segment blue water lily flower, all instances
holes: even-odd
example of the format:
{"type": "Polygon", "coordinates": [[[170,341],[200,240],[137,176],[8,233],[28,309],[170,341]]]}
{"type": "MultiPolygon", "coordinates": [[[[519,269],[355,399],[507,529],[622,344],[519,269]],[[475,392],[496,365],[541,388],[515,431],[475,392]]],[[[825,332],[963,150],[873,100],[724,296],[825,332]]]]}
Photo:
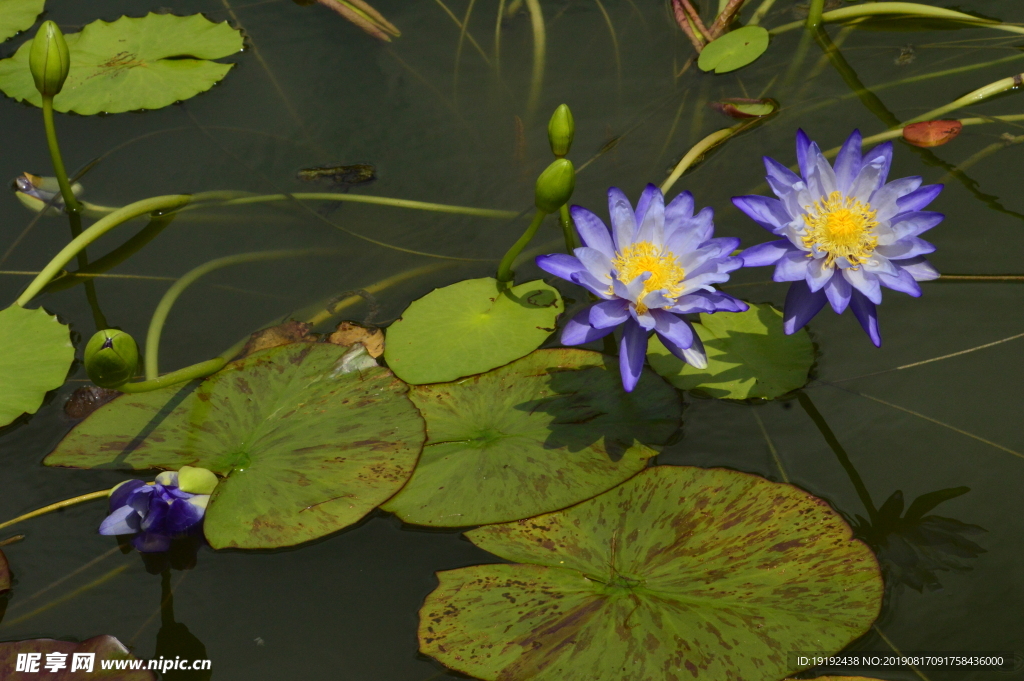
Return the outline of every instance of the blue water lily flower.
{"type": "MultiPolygon", "coordinates": [[[[169,550],[172,539],[198,530],[203,519],[210,494],[200,494],[183,491],[179,486],[179,472],[163,472],[157,476],[154,484],[150,485],[140,480],[128,480],[115,487],[109,496],[109,514],[100,525],[99,533],[105,535],[132,535],[132,545],[144,554],[169,550]]],[[[216,480],[212,473],[201,469],[192,469],[201,471],[216,480]]]]}
{"type": "Polygon", "coordinates": [[[768,183],[778,199],[748,195],[732,199],[735,205],[765,229],[783,238],[746,249],[741,255],[745,266],[775,265],[774,281],[793,282],[788,292],[784,312],[784,330],[789,335],[800,329],[829,302],[837,314],[850,307],[876,347],[881,345],[876,306],[882,301],[882,285],[918,298],[922,292],[917,282],[935,279],[940,273],[923,257],[936,248],[918,236],[943,221],[943,214],[921,210],[940,194],[943,185],[922,185],[922,177],[906,177],[886,183],[892,157],[892,143],[886,142],[861,155],[862,138],[858,130],[852,133],[838,154],[834,169],[801,129],[797,135],[797,156],[802,178],[771,158],[765,157],[768,183]]]}
{"type": "Polygon", "coordinates": [[[623,330],[620,346],[620,371],[625,391],[632,391],[638,382],[645,359],[649,332],[654,331],[673,355],[701,369],[708,365],[704,348],[691,323],[678,315],[701,312],[746,311],[747,304],[712,287],[729,279],[729,273],[742,266],[742,261],[730,254],[740,245],[737,238],[713,238],[713,209],[705,208],[694,216],[694,200],[690,192],[682,192],[666,206],[662,192],[650,183],[643,191],[635,211],[623,191],[613,187],[608,192],[611,233],[599,216],[579,206],[572,206],[571,214],[584,245],[573,253],[538,256],[537,263],[541,269],[586,288],[602,300],[574,316],[562,331],[561,342],[565,345],[578,345],[602,338],[621,325],[623,330]]]}

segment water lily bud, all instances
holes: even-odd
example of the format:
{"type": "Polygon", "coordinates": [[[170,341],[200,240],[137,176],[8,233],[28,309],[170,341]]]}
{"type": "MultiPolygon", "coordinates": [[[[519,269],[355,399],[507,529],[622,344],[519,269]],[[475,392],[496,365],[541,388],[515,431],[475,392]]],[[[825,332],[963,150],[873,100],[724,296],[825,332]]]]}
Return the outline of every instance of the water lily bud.
{"type": "Polygon", "coordinates": [[[217,476],[206,468],[187,466],[182,466],[178,472],[178,476],[177,480],[179,489],[184,492],[201,495],[207,495],[211,494],[219,482],[217,476]]]}
{"type": "Polygon", "coordinates": [[[41,26],[32,42],[29,59],[31,72],[33,76],[37,90],[44,96],[54,96],[60,92],[68,75],[70,67],[69,51],[64,37],[56,23],[52,21],[45,21],[41,26]]]}
{"type": "Polygon", "coordinates": [[[574,120],[569,107],[565,104],[561,104],[555,111],[549,121],[548,128],[549,141],[553,154],[560,158],[564,157],[570,150],[574,135],[574,120]]]}
{"type": "Polygon", "coordinates": [[[573,165],[568,159],[559,158],[547,167],[537,179],[535,191],[535,204],[538,209],[546,213],[554,213],[571,198],[575,184],[575,171],[573,165]]]}
{"type": "Polygon", "coordinates": [[[86,371],[90,379],[97,385],[104,388],[114,388],[128,381],[135,374],[139,358],[138,348],[134,340],[129,334],[113,329],[106,329],[96,333],[87,344],[84,355],[86,371]]]}

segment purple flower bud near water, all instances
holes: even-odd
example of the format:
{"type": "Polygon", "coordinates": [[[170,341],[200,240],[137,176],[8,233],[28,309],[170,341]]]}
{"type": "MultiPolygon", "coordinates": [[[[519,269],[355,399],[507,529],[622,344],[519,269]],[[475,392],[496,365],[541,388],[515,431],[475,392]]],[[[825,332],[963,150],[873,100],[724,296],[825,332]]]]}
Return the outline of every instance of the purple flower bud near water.
{"type": "MultiPolygon", "coordinates": [[[[132,545],[142,553],[161,552],[169,549],[173,538],[187,535],[196,532],[200,529],[210,494],[184,491],[179,485],[179,472],[163,472],[157,476],[154,484],[149,485],[140,480],[129,480],[118,485],[111,492],[109,500],[109,514],[100,525],[99,533],[105,535],[132,535],[132,545]]],[[[201,491],[212,491],[213,486],[208,483],[209,478],[217,479],[208,471],[183,466],[182,477],[193,482],[197,478],[202,479],[201,491]]]]}

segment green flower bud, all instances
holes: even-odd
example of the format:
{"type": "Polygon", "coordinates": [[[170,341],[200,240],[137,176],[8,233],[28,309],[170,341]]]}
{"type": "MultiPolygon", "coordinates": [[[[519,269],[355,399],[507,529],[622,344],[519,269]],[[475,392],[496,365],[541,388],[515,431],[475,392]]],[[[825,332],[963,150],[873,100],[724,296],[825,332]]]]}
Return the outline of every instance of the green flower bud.
{"type": "Polygon", "coordinates": [[[70,64],[69,50],[65,40],[58,26],[52,21],[45,21],[37,32],[31,46],[29,55],[30,69],[34,79],[37,90],[44,96],[54,96],[60,92],[69,72],[70,64]]]}
{"type": "Polygon", "coordinates": [[[134,376],[139,360],[138,348],[134,340],[129,334],[113,329],[98,331],[89,341],[84,352],[85,365],[88,376],[97,386],[105,388],[114,388],[126,382],[134,376]]]}
{"type": "Polygon", "coordinates": [[[550,164],[538,177],[535,190],[535,204],[538,209],[546,213],[554,213],[571,198],[575,184],[575,173],[573,165],[568,159],[560,158],[550,164]]]}
{"type": "Polygon", "coordinates": [[[574,120],[569,107],[565,104],[561,104],[555,111],[549,121],[548,128],[548,134],[551,150],[556,157],[562,158],[569,152],[574,136],[574,120]]]}
{"type": "Polygon", "coordinates": [[[180,490],[187,493],[207,495],[211,494],[216,487],[219,481],[216,475],[205,468],[188,466],[182,466],[178,472],[177,483],[180,490]]]}

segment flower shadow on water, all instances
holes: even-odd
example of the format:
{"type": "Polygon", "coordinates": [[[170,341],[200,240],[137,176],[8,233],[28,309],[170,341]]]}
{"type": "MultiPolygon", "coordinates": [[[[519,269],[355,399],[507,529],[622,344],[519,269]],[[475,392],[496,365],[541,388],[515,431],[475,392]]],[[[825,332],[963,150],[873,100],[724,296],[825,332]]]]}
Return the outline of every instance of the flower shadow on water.
{"type": "MultiPolygon", "coordinates": [[[[204,644],[183,624],[175,621],[173,605],[173,594],[170,583],[170,572],[166,570],[162,572],[161,585],[161,627],[157,634],[155,651],[152,659],[174,660],[178,658],[185,660],[204,660],[209,658],[204,644]]],[[[212,676],[212,670],[194,670],[170,669],[163,672],[163,681],[208,681],[212,676]]]]}

